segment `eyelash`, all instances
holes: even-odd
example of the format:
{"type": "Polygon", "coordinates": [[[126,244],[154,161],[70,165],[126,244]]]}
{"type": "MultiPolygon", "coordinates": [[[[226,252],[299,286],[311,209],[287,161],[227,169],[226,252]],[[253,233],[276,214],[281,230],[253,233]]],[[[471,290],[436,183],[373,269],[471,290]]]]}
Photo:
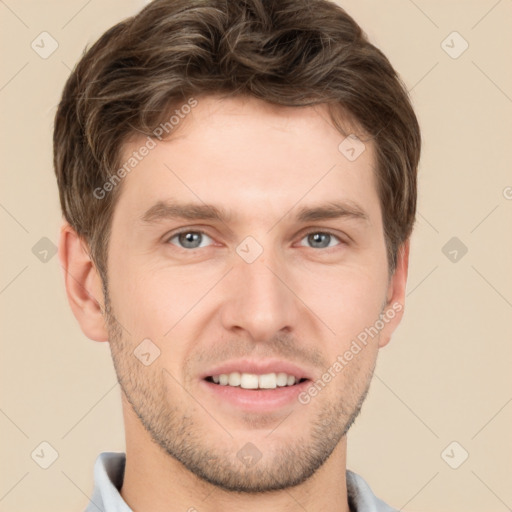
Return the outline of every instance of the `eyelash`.
{"type": "MultiPolygon", "coordinates": [[[[184,233],[197,233],[203,235],[205,235],[210,238],[213,239],[208,233],[202,230],[198,229],[192,229],[183,229],[173,233],[165,238],[165,243],[170,243],[170,240],[184,233]]],[[[302,240],[308,236],[312,234],[324,234],[329,235],[337,239],[341,243],[338,245],[346,245],[346,242],[337,235],[331,231],[325,230],[313,229],[303,234],[300,240],[302,240]]],[[[191,249],[184,248],[176,245],[177,248],[187,252],[191,252],[204,248],[200,247],[191,249]]],[[[325,250],[332,249],[335,247],[325,247],[327,248],[315,249],[318,250],[325,250]]]]}

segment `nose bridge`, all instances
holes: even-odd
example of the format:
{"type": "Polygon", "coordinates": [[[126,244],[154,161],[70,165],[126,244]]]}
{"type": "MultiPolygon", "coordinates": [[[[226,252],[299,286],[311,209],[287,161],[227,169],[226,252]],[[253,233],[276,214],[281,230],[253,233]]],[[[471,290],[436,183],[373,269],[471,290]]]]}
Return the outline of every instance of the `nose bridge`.
{"type": "MultiPolygon", "coordinates": [[[[296,320],[297,306],[294,295],[285,284],[289,278],[275,252],[266,248],[258,257],[251,262],[243,256],[236,256],[233,270],[230,274],[227,286],[227,297],[223,305],[223,320],[225,328],[232,329],[236,327],[249,331],[253,338],[262,340],[271,338],[280,330],[293,327],[296,320]]],[[[238,250],[245,248],[242,242],[238,250]]]]}

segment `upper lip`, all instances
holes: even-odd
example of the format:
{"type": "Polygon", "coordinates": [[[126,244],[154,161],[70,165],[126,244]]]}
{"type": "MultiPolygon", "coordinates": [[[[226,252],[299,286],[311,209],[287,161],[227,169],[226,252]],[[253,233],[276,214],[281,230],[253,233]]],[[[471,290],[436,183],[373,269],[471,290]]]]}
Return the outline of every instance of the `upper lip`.
{"type": "Polygon", "coordinates": [[[272,359],[258,360],[240,359],[224,363],[209,370],[200,377],[203,379],[222,374],[229,374],[235,372],[256,374],[283,373],[294,376],[299,379],[307,379],[312,380],[311,374],[306,370],[295,364],[287,361],[272,359]]]}

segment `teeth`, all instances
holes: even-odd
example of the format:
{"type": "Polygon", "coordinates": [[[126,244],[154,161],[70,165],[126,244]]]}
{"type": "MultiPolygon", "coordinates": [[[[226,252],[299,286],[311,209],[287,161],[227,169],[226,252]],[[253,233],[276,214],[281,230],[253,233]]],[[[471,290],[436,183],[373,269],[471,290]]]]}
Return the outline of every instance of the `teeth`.
{"type": "Polygon", "coordinates": [[[239,386],[241,383],[241,374],[238,372],[234,372],[230,374],[229,373],[228,384],[231,386],[239,386]]]}
{"type": "Polygon", "coordinates": [[[294,376],[288,376],[287,379],[287,385],[289,386],[295,384],[295,380],[296,380],[294,376]]]}
{"type": "Polygon", "coordinates": [[[258,376],[254,374],[242,373],[240,379],[240,387],[241,387],[245,389],[257,389],[258,387],[259,381],[258,376]]]}
{"type": "Polygon", "coordinates": [[[277,386],[283,387],[287,385],[287,383],[288,377],[286,373],[278,373],[276,377],[276,380],[277,386]]]}
{"type": "Polygon", "coordinates": [[[277,386],[277,378],[275,373],[271,373],[269,374],[264,374],[259,376],[259,387],[265,389],[275,389],[277,386]]]}
{"type": "Polygon", "coordinates": [[[274,389],[277,387],[284,387],[293,385],[300,380],[294,376],[283,373],[271,373],[258,375],[256,374],[234,372],[229,374],[223,374],[212,376],[214,382],[221,385],[227,385],[235,387],[239,386],[245,389],[274,389]]]}

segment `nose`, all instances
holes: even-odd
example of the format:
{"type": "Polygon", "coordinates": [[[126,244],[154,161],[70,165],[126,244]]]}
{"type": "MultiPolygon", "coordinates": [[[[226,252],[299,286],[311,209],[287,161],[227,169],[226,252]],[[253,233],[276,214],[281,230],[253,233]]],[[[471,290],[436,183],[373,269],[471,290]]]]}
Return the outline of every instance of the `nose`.
{"type": "Polygon", "coordinates": [[[224,328],[230,331],[246,331],[247,335],[255,341],[263,341],[272,339],[280,331],[291,332],[296,328],[301,312],[302,303],[293,291],[296,286],[291,272],[286,270],[284,265],[267,250],[251,264],[240,258],[235,259],[234,267],[224,283],[224,299],[222,305],[221,317],[224,328]]]}

